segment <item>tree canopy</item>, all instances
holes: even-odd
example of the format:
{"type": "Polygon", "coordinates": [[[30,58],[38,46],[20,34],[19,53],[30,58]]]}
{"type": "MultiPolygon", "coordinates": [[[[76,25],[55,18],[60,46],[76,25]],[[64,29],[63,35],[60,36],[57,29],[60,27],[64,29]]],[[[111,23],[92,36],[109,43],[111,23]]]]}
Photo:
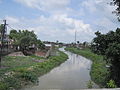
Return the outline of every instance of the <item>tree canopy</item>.
{"type": "Polygon", "coordinates": [[[39,41],[37,38],[37,35],[33,32],[35,31],[21,30],[17,31],[15,30],[11,30],[10,32],[10,36],[9,34],[10,39],[14,40],[13,44],[19,46],[21,46],[19,47],[23,50],[30,48],[29,47],[34,45],[35,46],[41,48],[43,48],[44,45],[43,44],[40,39],[39,41]]]}
{"type": "MultiPolygon", "coordinates": [[[[114,1],[110,3],[117,6],[117,7],[115,11],[113,12],[117,14],[116,15],[120,17],[120,0],[111,0],[114,1]]],[[[118,19],[119,19],[119,18],[118,17],[118,19]]]]}
{"type": "Polygon", "coordinates": [[[120,77],[120,29],[118,28],[117,27],[116,31],[110,31],[110,32],[106,34],[102,34],[99,32],[94,33],[96,34],[96,36],[93,40],[92,45],[92,51],[98,54],[104,55],[105,56],[105,60],[110,64],[110,71],[111,75],[110,73],[110,78],[114,80],[116,82],[117,86],[120,86],[120,79],[119,81],[120,77]]]}

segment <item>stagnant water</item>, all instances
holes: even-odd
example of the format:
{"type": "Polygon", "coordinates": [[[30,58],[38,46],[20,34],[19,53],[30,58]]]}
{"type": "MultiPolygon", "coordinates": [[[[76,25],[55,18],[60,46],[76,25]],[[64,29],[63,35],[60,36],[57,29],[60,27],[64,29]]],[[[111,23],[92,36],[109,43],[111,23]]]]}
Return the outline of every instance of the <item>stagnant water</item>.
{"type": "MultiPolygon", "coordinates": [[[[64,48],[61,48],[60,50],[65,52],[69,57],[69,59],[58,67],[55,68],[45,75],[41,76],[39,79],[39,84],[38,86],[28,87],[23,90],[41,90],[45,89],[43,90],[50,89],[60,89],[64,90],[63,89],[67,90],[80,89],[85,89],[87,88],[87,84],[90,79],[91,81],[90,74],[90,70],[92,62],[89,60],[79,55],[74,54],[69,52],[64,51],[64,48]]],[[[94,84],[94,88],[96,88],[99,86],[95,85],[94,84]]]]}

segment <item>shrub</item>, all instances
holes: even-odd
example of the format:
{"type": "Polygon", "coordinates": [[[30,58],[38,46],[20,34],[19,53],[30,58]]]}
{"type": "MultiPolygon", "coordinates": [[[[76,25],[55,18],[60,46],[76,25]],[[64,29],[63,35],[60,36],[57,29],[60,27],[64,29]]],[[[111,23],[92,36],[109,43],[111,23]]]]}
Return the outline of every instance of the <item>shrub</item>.
{"type": "Polygon", "coordinates": [[[13,89],[17,90],[22,87],[26,85],[33,84],[39,83],[38,82],[38,77],[48,72],[55,67],[62,63],[66,60],[67,60],[68,57],[67,56],[65,53],[59,52],[60,55],[58,56],[52,56],[48,58],[49,59],[45,61],[40,63],[34,63],[32,64],[27,66],[23,66],[23,62],[21,65],[22,66],[16,67],[16,66],[13,68],[9,69],[9,71],[5,70],[7,71],[4,72],[6,75],[3,74],[3,78],[1,83],[0,81],[0,90],[15,90],[13,89]],[[9,73],[6,73],[7,72],[9,73]]]}
{"type": "Polygon", "coordinates": [[[0,90],[8,90],[8,85],[7,87],[6,83],[2,82],[0,82],[0,90]]]}
{"type": "Polygon", "coordinates": [[[116,88],[118,86],[115,85],[115,81],[114,80],[110,80],[107,84],[107,87],[110,88],[116,88]]]}
{"type": "Polygon", "coordinates": [[[24,79],[25,81],[29,81],[33,83],[36,83],[38,81],[38,77],[37,76],[34,72],[29,71],[25,71],[21,73],[19,73],[17,77],[24,79]]]}
{"type": "Polygon", "coordinates": [[[8,87],[10,88],[8,89],[12,88],[15,89],[19,89],[21,87],[21,83],[19,79],[14,77],[8,76],[6,78],[5,76],[3,83],[6,83],[4,84],[3,84],[5,88],[8,87]]]}
{"type": "Polygon", "coordinates": [[[87,84],[88,89],[89,88],[93,88],[93,83],[90,79],[87,84]]]}

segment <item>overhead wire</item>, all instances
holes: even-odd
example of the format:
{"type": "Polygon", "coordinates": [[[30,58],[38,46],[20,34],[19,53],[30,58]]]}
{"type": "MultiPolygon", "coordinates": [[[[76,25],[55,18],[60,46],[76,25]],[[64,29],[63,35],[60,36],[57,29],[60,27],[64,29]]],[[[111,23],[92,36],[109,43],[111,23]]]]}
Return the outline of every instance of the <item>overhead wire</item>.
{"type": "Polygon", "coordinates": [[[3,24],[3,20],[0,20],[0,24],[3,24]]]}
{"type": "Polygon", "coordinates": [[[16,30],[18,29],[13,28],[9,25],[7,25],[10,29],[16,30]]]}

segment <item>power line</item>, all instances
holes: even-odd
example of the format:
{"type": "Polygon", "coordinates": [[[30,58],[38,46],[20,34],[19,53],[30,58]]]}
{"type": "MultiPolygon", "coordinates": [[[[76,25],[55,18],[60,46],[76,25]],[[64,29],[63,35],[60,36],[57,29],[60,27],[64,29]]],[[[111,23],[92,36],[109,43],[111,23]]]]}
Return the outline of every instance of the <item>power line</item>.
{"type": "Polygon", "coordinates": [[[5,22],[2,20],[0,20],[0,24],[3,24],[5,22]]]}
{"type": "Polygon", "coordinates": [[[10,25],[7,25],[8,27],[14,30],[18,30],[13,28],[10,26],[10,25]]]}
{"type": "MultiPolygon", "coordinates": [[[[11,25],[6,25],[11,29],[16,30],[22,30],[20,29],[16,29],[10,26],[11,25]]],[[[28,30],[26,29],[21,29],[24,30],[28,30]]],[[[20,24],[19,25],[20,27],[20,24]]]]}

